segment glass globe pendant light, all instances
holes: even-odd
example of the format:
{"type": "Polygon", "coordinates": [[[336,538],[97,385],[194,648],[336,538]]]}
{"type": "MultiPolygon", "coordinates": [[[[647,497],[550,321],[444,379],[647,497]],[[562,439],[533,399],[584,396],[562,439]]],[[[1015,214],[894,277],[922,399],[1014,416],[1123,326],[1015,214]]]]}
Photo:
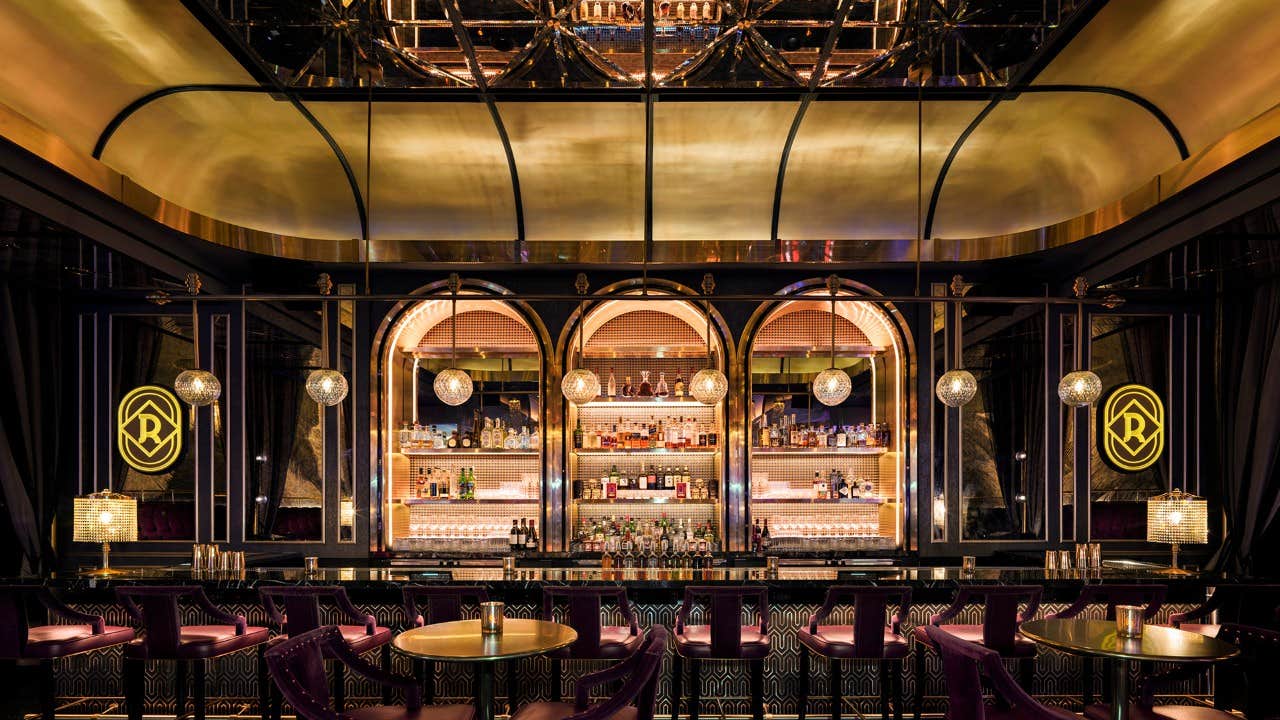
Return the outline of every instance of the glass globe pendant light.
{"type": "Polygon", "coordinates": [[[179,374],[174,381],[174,391],[183,401],[194,407],[202,407],[210,405],[217,401],[221,394],[221,383],[212,372],[200,369],[199,322],[197,297],[202,285],[201,277],[195,273],[189,273],[186,277],[186,287],[192,298],[192,319],[194,367],[179,374]]]}
{"type": "Polygon", "coordinates": [[[836,297],[839,287],[839,279],[834,274],[827,278],[828,289],[831,295],[831,343],[830,366],[818,374],[811,385],[815,396],[823,405],[836,406],[848,399],[852,388],[851,379],[845,371],[835,366],[836,342],[836,297]]]}
{"type": "Polygon", "coordinates": [[[714,277],[709,272],[703,277],[702,288],[708,299],[704,299],[706,321],[707,367],[694,374],[689,383],[689,394],[701,404],[711,406],[716,405],[726,396],[728,389],[728,382],[725,374],[715,367],[712,352],[712,328],[709,298],[715,287],[714,277]]]}
{"type": "Polygon", "coordinates": [[[433,386],[437,397],[447,405],[456,406],[463,404],[471,397],[473,390],[473,379],[464,371],[456,367],[456,309],[457,295],[460,288],[460,277],[455,273],[450,273],[448,284],[451,295],[451,365],[436,375],[433,386]]]}
{"type": "MultiPolygon", "coordinates": [[[[310,371],[305,384],[305,388],[309,396],[320,405],[327,407],[335,406],[344,400],[348,392],[348,382],[340,370],[340,352],[338,354],[339,369],[324,367],[310,371]]],[[[328,332],[329,324],[327,303],[322,303],[322,356],[329,357],[329,337],[328,332]]],[[[328,296],[332,289],[332,283],[327,273],[321,273],[317,285],[322,295],[328,296]]]]}
{"type": "MultiPolygon", "coordinates": [[[[565,374],[562,380],[562,392],[565,398],[574,405],[583,405],[596,399],[600,394],[601,385],[598,376],[591,370],[583,366],[583,343],[586,330],[585,323],[584,304],[580,298],[578,311],[580,325],[578,335],[577,357],[574,369],[565,374]]],[[[575,281],[575,288],[581,298],[589,290],[585,273],[579,273],[575,281]]]]}
{"type": "Polygon", "coordinates": [[[1102,391],[1102,384],[1100,378],[1090,370],[1084,367],[1083,354],[1084,322],[1083,299],[1088,289],[1087,279],[1078,276],[1073,285],[1077,300],[1076,330],[1074,344],[1074,363],[1076,370],[1063,376],[1058,386],[1058,396],[1065,405],[1075,408],[1087,406],[1097,401],[1102,391]]]}
{"type": "MultiPolygon", "coordinates": [[[[941,376],[935,386],[935,395],[947,407],[958,408],[970,402],[976,394],[977,387],[976,380],[972,374],[963,368],[962,323],[963,313],[961,302],[955,302],[955,357],[956,367],[941,376]]],[[[962,277],[956,274],[951,283],[951,292],[958,297],[962,296],[964,287],[962,277]]]]}

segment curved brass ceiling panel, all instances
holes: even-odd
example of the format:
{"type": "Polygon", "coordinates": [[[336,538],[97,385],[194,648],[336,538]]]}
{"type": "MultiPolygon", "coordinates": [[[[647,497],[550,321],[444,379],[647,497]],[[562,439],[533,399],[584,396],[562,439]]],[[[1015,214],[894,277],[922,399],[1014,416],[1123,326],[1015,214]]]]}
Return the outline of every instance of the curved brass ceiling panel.
{"type": "Polygon", "coordinates": [[[186,84],[253,83],[252,78],[177,0],[6,0],[0,6],[0,101],[60,136],[81,152],[90,153],[101,130],[119,110],[138,98],[163,87],[186,84]]]}
{"type": "MultiPolygon", "coordinates": [[[[511,241],[516,239],[514,196],[505,152],[486,105],[476,102],[375,102],[371,138],[373,179],[369,204],[371,237],[384,241],[511,241]]],[[[370,191],[365,187],[367,104],[356,102],[308,102],[307,107],[336,140],[351,165],[363,192],[370,191]]]]}
{"type": "MultiPolygon", "coordinates": [[[[808,110],[794,142],[787,167],[780,214],[779,235],[783,241],[825,239],[895,240],[917,236],[917,105],[913,102],[888,101],[814,102],[808,110]]],[[[973,101],[926,102],[923,109],[923,189],[925,205],[940,166],[958,136],[986,103],[973,101]]]]}
{"type": "Polygon", "coordinates": [[[167,96],[143,107],[119,128],[102,157],[103,162],[167,201],[212,218],[265,232],[326,240],[348,240],[362,235],[354,198],[340,163],[324,140],[290,103],[257,93],[193,92],[167,96]]]}
{"type": "Polygon", "coordinates": [[[1007,234],[1047,226],[1077,216],[1122,198],[1181,160],[1176,147],[1161,125],[1140,106],[1114,96],[1089,93],[1036,93],[1000,103],[961,147],[943,184],[933,228],[934,238],[969,238],[1007,234]]]}
{"type": "Polygon", "coordinates": [[[527,241],[638,241],[643,239],[645,156],[645,114],[643,102],[503,102],[498,107],[509,136],[519,174],[527,241]]]}
{"type": "Polygon", "coordinates": [[[771,235],[772,211],[779,163],[789,129],[799,106],[798,101],[782,102],[662,102],[655,104],[653,203],[655,241],[768,240],[771,235]]]}
{"type": "Polygon", "coordinates": [[[1194,153],[1279,103],[1280,99],[1280,8],[1275,0],[1233,0],[1213,3],[1202,0],[1110,0],[1039,76],[1035,84],[1093,84],[1124,88],[1153,102],[1172,118],[1194,153]]]}

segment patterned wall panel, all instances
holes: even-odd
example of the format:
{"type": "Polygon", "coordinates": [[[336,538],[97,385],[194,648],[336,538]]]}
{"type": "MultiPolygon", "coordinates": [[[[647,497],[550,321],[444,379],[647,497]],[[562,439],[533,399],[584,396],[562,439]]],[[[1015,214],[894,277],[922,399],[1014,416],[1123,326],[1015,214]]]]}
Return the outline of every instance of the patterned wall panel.
{"type": "MultiPolygon", "coordinates": [[[[765,665],[765,699],[768,713],[790,715],[796,712],[800,646],[794,633],[818,607],[813,604],[772,605],[771,640],[774,650],[765,665]]],[[[121,653],[117,650],[80,656],[63,661],[57,672],[58,694],[66,702],[83,699],[68,711],[102,712],[121,700],[121,653]]],[[[212,662],[207,676],[212,713],[256,714],[257,673],[255,652],[249,651],[212,662]]],[[[704,662],[703,667],[703,714],[749,715],[748,671],[744,662],[704,662]]],[[[1067,706],[1080,701],[1079,659],[1046,649],[1038,656],[1034,692],[1052,704],[1067,706]]],[[[843,695],[861,712],[869,716],[879,713],[878,665],[872,662],[844,664],[843,695]]],[[[550,698],[550,662],[543,657],[518,661],[519,702],[550,698]]],[[[173,713],[173,672],[169,663],[149,663],[147,671],[148,712],[173,713]]],[[[471,690],[471,667],[437,664],[437,701],[466,698],[471,690]]],[[[825,664],[816,661],[811,668],[809,713],[826,713],[829,694],[825,664]]],[[[673,628],[678,604],[632,604],[642,628],[656,623],[673,628]]],[[[936,660],[929,659],[925,712],[942,712],[945,688],[936,660]]],[[[346,693],[351,705],[375,704],[381,691],[348,673],[346,693]]],[[[360,607],[398,630],[403,624],[402,609],[394,605],[366,605],[360,607]]],[[[565,663],[563,696],[572,697],[573,679],[601,665],[585,661],[565,663]]],[[[658,715],[670,714],[670,658],[661,669],[658,715]]],[[[129,624],[123,610],[113,605],[85,605],[84,611],[105,615],[109,624],[129,624]]],[[[265,612],[256,604],[227,604],[226,609],[246,615],[251,625],[266,624],[265,612]]],[[[946,607],[942,604],[913,605],[909,619],[913,627],[946,607]]],[[[904,671],[904,700],[909,707],[917,680],[909,658],[904,671]]],[[[511,686],[504,663],[496,669],[500,709],[511,686]]],[[[508,605],[508,614],[515,617],[537,617],[541,609],[531,604],[508,605]]],[[[1180,691],[1201,696],[1211,691],[1206,681],[1190,682],[1180,691]]],[[[405,674],[413,673],[409,659],[393,654],[394,669],[405,674]]],[[[1165,606],[1157,622],[1164,622],[1170,613],[1188,610],[1191,606],[1165,606]]],[[[957,622],[980,622],[980,610],[969,609],[957,622]]],[[[1040,616],[1063,609],[1065,604],[1042,604],[1040,616]]],[[[832,622],[848,624],[848,609],[839,611],[832,622]]],[[[610,624],[623,624],[615,608],[608,608],[610,624]]],[[[1102,663],[1097,663],[1095,688],[1101,688],[1102,663]]],[[[744,611],[744,624],[755,620],[749,608],[744,611]]],[[[199,619],[193,612],[187,622],[199,619]]]]}

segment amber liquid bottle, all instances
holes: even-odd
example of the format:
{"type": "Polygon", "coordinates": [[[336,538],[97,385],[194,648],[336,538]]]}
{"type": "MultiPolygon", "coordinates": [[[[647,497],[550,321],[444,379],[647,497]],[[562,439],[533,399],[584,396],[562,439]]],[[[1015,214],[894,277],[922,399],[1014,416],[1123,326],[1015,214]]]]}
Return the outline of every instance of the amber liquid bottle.
{"type": "Polygon", "coordinates": [[[653,397],[653,391],[652,386],[649,381],[649,371],[641,371],[641,382],[637,394],[640,397],[653,397]]]}

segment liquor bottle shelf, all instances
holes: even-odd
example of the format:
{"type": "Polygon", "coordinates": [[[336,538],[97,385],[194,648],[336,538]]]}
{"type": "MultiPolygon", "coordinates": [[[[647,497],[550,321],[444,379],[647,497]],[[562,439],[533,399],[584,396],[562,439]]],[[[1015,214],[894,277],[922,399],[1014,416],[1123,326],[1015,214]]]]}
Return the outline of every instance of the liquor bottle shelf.
{"type": "Polygon", "coordinates": [[[869,505],[881,505],[886,503],[885,498],[852,498],[830,499],[806,498],[788,498],[766,497],[764,498],[752,498],[751,503],[768,504],[826,505],[854,505],[858,504],[869,505]]]}
{"type": "Polygon", "coordinates": [[[719,453],[719,448],[699,448],[677,449],[658,448],[646,449],[575,449],[571,452],[577,455],[680,455],[713,455],[719,453]]]}
{"type": "Polygon", "coordinates": [[[464,448],[442,449],[421,449],[412,448],[399,450],[400,454],[416,456],[442,456],[463,455],[486,456],[517,456],[538,457],[541,452],[537,450],[519,450],[464,448]]]}
{"type": "Polygon", "coordinates": [[[489,504],[504,504],[537,505],[540,501],[535,498],[479,498],[466,500],[441,498],[405,498],[400,500],[401,504],[409,506],[437,506],[489,504]]]}
{"type": "Polygon", "coordinates": [[[655,497],[653,498],[627,498],[605,499],[575,499],[574,502],[587,505],[641,504],[698,505],[713,505],[717,503],[717,499],[696,500],[692,499],[682,499],[667,497],[655,497]]]}
{"type": "Polygon", "coordinates": [[[583,408],[595,409],[604,408],[629,408],[663,406],[670,406],[682,408],[704,408],[710,410],[716,407],[703,404],[695,400],[652,397],[632,397],[630,398],[610,400],[606,399],[599,399],[590,401],[578,407],[583,408]]]}
{"type": "Polygon", "coordinates": [[[753,447],[749,449],[752,454],[769,455],[796,455],[801,456],[824,455],[882,455],[890,451],[885,447],[810,448],[775,448],[753,447]]]}

